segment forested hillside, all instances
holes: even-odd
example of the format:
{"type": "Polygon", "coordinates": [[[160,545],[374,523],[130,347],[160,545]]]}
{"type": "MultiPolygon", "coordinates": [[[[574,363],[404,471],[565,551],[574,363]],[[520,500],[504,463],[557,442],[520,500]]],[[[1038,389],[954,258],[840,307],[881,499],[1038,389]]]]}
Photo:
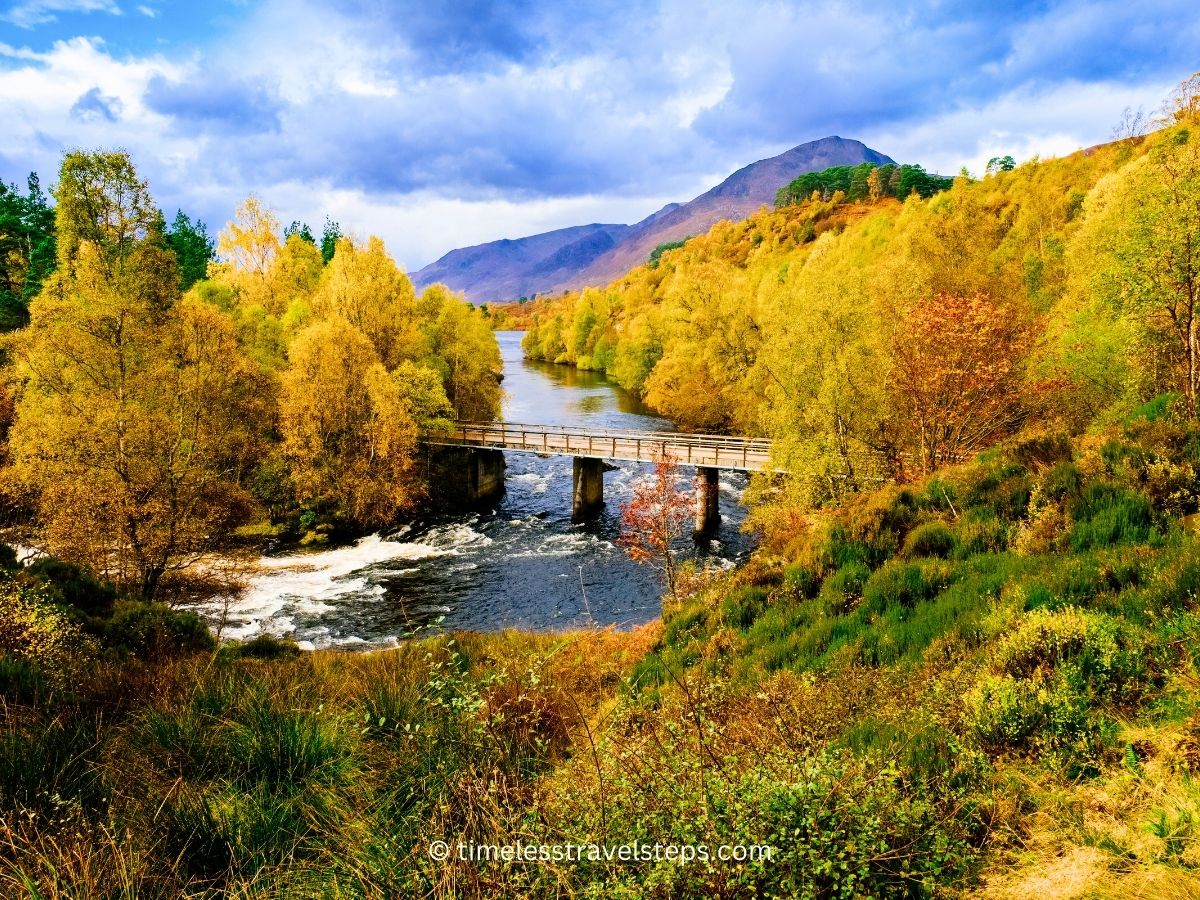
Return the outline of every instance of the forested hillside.
{"type": "Polygon", "coordinates": [[[1196,405],[1195,246],[1200,175],[1200,133],[1183,121],[1148,137],[1129,139],[1060,159],[1034,161],[978,179],[963,176],[935,196],[850,200],[843,192],[805,197],[737,224],[723,223],[606,288],[567,295],[540,310],[524,344],[528,356],[606,372],[686,428],[762,434],[775,438],[780,462],[799,475],[790,489],[817,505],[886,479],[913,477],[963,458],[1028,425],[1077,433],[1168,392],[1189,412],[1196,405]]]}

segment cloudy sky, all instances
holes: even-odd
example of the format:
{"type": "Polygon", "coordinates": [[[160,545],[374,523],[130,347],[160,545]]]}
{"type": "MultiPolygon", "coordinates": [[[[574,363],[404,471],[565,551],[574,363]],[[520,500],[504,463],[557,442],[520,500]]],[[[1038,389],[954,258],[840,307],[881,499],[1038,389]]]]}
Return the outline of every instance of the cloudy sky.
{"type": "Polygon", "coordinates": [[[1056,155],[1106,140],[1126,107],[1153,112],[1172,86],[1200,67],[1200,6],[1193,0],[1095,0],[995,3],[966,0],[706,3],[701,0],[421,0],[417,2],[229,0],[20,0],[0,3],[0,179],[19,182],[34,168],[50,183],[66,147],[129,149],[169,218],[178,207],[219,229],[245,194],[257,192],[287,221],[300,218],[318,228],[326,212],[358,235],[380,234],[399,261],[413,271],[454,247],[592,221],[634,222],[669,201],[690,199],[746,163],[832,133],[859,139],[899,160],[946,173],[980,169],[991,155],[1056,155]]]}

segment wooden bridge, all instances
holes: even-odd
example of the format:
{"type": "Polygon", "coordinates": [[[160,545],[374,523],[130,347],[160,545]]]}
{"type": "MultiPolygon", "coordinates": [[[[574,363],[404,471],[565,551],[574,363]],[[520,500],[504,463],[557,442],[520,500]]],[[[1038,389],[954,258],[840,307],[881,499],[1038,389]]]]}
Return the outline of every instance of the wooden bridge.
{"type": "Polygon", "coordinates": [[[654,462],[666,457],[678,464],[698,467],[696,531],[700,534],[711,532],[719,521],[717,476],[720,469],[753,472],[775,470],[770,458],[771,443],[768,439],[666,432],[594,430],[560,426],[506,423],[456,422],[453,428],[424,438],[428,445],[463,448],[471,451],[468,473],[468,495],[481,501],[503,493],[504,451],[573,456],[573,519],[586,519],[603,506],[603,476],[606,460],[654,462]]]}

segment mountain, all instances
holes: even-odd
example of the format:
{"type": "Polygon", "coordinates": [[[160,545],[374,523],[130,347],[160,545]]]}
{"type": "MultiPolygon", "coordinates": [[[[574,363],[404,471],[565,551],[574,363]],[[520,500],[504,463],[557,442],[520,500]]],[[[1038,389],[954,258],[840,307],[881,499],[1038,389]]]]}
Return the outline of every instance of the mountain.
{"type": "Polygon", "coordinates": [[[439,281],[477,302],[504,302],[527,296],[608,283],[646,261],[655,246],[707,231],[717,220],[741,220],[765,204],[772,205],[777,190],[801,174],[837,166],[869,162],[881,165],[894,161],[858,141],[833,136],[800,145],[784,153],[743,167],[707,192],[686,203],[671,203],[634,225],[594,224],[566,228],[514,240],[500,240],[452,251],[411,276],[418,289],[439,281]]]}

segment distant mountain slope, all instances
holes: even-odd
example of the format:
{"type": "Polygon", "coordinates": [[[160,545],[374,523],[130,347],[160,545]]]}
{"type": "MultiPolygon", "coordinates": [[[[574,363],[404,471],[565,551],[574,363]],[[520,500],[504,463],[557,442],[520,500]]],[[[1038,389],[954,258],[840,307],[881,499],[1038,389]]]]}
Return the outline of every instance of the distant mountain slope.
{"type": "Polygon", "coordinates": [[[591,224],[566,228],[514,240],[505,239],[451,251],[438,260],[415,273],[412,277],[418,289],[438,281],[466,294],[472,301],[510,300],[533,295],[562,280],[569,279],[615,245],[618,240],[631,226],[620,224],[591,224]]]}
{"type": "Polygon", "coordinates": [[[646,261],[651,251],[659,244],[702,233],[722,219],[739,220],[774,200],[776,191],[799,175],[835,166],[869,162],[881,165],[894,161],[858,141],[833,136],[800,145],[777,156],[747,165],[704,194],[686,203],[672,203],[633,226],[595,224],[562,229],[515,240],[501,240],[453,251],[411,276],[418,288],[441,281],[476,302],[504,301],[532,295],[605,284],[646,261]]]}

